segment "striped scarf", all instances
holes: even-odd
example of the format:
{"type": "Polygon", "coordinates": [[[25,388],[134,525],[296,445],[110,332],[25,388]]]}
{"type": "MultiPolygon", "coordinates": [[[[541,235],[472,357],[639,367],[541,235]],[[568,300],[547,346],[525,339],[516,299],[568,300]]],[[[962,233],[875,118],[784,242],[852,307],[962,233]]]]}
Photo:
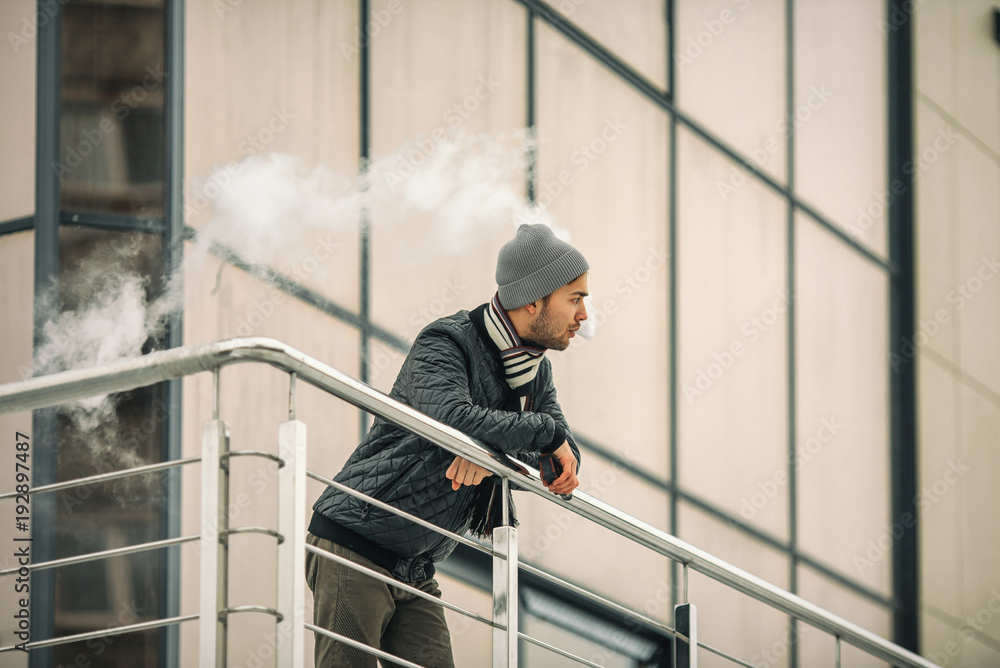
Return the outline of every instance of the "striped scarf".
{"type": "Polygon", "coordinates": [[[500,352],[500,358],[504,368],[506,380],[513,394],[519,398],[521,410],[531,410],[532,398],[530,394],[537,371],[545,353],[546,349],[523,339],[518,335],[506,311],[500,303],[497,292],[484,312],[484,322],[486,331],[500,352]]]}

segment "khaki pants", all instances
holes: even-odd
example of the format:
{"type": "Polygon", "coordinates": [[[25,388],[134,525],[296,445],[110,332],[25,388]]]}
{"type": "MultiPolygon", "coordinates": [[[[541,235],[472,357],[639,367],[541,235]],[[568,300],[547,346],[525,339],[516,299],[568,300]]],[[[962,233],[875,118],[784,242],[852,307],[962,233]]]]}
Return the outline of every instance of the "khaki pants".
{"type": "MultiPolygon", "coordinates": [[[[306,562],[307,582],[314,595],[314,624],[428,668],[454,668],[449,632],[442,607],[431,602],[316,554],[307,551],[306,562]]],[[[376,656],[315,633],[315,668],[376,668],[376,656]]],[[[358,554],[336,543],[308,534],[308,543],[388,576],[390,572],[358,554]]],[[[435,578],[412,584],[418,589],[439,598],[441,594],[435,578]]],[[[399,664],[383,662],[383,666],[395,666],[399,664]]]]}

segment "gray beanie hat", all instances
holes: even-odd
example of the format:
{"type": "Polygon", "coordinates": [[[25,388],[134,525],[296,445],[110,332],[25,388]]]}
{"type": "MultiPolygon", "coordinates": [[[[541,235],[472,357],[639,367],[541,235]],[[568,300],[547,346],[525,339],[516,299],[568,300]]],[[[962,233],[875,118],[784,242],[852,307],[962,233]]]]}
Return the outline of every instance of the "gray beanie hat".
{"type": "Polygon", "coordinates": [[[513,310],[542,298],[574,280],[589,270],[589,266],[582,254],[567,243],[557,239],[549,227],[541,224],[523,224],[518,228],[515,238],[504,245],[499,252],[496,274],[500,304],[507,310],[513,310]]]}

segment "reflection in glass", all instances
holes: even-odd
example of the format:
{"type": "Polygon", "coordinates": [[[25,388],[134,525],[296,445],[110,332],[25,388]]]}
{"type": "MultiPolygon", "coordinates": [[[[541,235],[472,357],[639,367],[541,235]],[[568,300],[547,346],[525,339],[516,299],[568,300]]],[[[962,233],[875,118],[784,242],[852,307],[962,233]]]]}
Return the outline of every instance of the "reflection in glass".
{"type": "Polygon", "coordinates": [[[62,208],[144,216],[161,216],[163,212],[164,130],[164,14],[162,0],[137,3],[105,2],[69,2],[62,10],[62,101],[60,121],[61,162],[54,166],[61,183],[62,208]]]}
{"type": "MultiPolygon", "coordinates": [[[[91,365],[124,355],[135,356],[161,346],[161,330],[144,314],[162,291],[162,236],[137,232],[125,233],[63,226],[60,231],[60,316],[48,325],[40,359],[52,370],[91,365]]],[[[57,480],[89,476],[161,461],[163,425],[167,415],[162,386],[152,386],[61,406],[59,414],[57,480]]],[[[162,597],[163,552],[153,551],[59,568],[56,573],[55,635],[62,636],[158,619],[162,597]]],[[[154,473],[63,490],[57,493],[56,559],[159,540],[164,502],[161,475],[154,473]]],[[[74,665],[81,654],[98,666],[157,666],[159,631],[151,630],[54,647],[54,665],[74,665]]]]}

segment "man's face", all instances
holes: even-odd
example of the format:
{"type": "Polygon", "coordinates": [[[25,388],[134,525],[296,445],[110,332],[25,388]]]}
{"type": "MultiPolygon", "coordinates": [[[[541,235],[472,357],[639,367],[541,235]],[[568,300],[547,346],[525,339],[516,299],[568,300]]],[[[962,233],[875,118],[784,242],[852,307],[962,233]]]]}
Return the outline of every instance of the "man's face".
{"type": "Polygon", "coordinates": [[[546,303],[541,300],[538,301],[534,319],[530,322],[526,338],[554,350],[565,350],[569,345],[570,340],[580,327],[580,323],[588,317],[583,298],[588,295],[588,286],[587,275],[585,274],[553,292],[546,303]]]}

